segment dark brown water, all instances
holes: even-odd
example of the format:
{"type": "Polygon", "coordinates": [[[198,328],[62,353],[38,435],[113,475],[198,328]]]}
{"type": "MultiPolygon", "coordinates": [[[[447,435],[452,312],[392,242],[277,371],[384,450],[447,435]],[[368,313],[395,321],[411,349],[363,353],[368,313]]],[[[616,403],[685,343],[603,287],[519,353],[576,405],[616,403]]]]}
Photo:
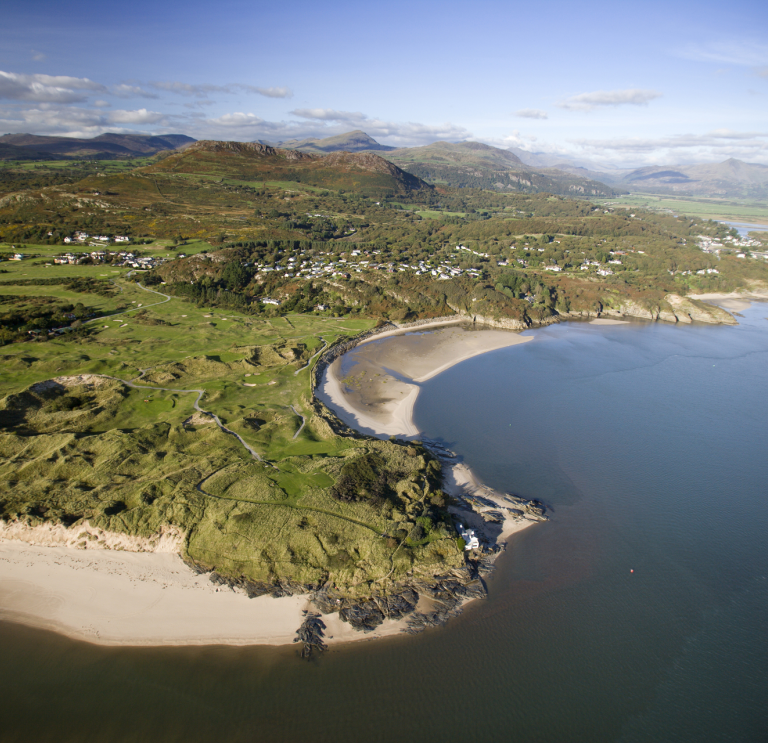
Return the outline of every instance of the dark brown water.
{"type": "Polygon", "coordinates": [[[516,535],[489,583],[490,599],[474,604],[448,626],[425,634],[335,649],[314,663],[299,662],[293,648],[107,649],[67,640],[55,635],[8,624],[0,626],[0,741],[489,741],[768,741],[768,457],[768,338],[767,305],[755,305],[736,328],[568,325],[535,332],[534,342],[471,359],[424,384],[415,418],[426,434],[452,446],[492,486],[544,499],[552,508],[552,521],[516,535]]]}

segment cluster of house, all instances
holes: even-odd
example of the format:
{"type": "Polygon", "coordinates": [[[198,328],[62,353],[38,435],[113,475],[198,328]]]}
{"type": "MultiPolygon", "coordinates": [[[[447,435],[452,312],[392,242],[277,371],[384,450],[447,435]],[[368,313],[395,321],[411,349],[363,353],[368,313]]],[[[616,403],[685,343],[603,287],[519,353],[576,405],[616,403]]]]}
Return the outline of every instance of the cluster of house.
{"type": "Polygon", "coordinates": [[[712,268],[708,268],[695,271],[687,270],[668,270],[669,275],[691,275],[695,273],[699,275],[714,274],[719,274],[718,269],[712,268]]]}
{"type": "Polygon", "coordinates": [[[478,277],[481,273],[474,269],[462,269],[452,265],[447,261],[428,261],[420,260],[415,264],[390,262],[380,263],[375,258],[381,251],[366,252],[355,249],[346,257],[335,258],[333,253],[320,253],[314,259],[303,252],[288,258],[284,266],[270,266],[265,264],[246,264],[246,268],[251,265],[260,273],[281,272],[287,277],[311,278],[324,276],[350,278],[352,273],[361,273],[368,270],[379,270],[391,273],[413,271],[418,275],[430,275],[440,280],[444,280],[463,275],[478,277]]]}
{"type": "Polygon", "coordinates": [[[130,238],[126,236],[118,236],[110,237],[105,235],[91,236],[87,233],[82,231],[77,231],[72,237],[68,236],[63,239],[65,244],[76,243],[84,243],[89,240],[95,241],[95,243],[90,243],[90,245],[99,244],[107,244],[111,242],[118,243],[126,243],[130,242],[130,238]]]}
{"type": "MultiPolygon", "coordinates": [[[[768,259],[768,251],[762,250],[762,244],[758,241],[748,237],[743,237],[735,238],[731,236],[726,236],[722,241],[716,238],[700,234],[697,238],[697,245],[704,252],[711,253],[718,256],[724,250],[730,253],[735,249],[749,249],[752,258],[762,257],[768,259]]],[[[747,254],[746,250],[736,253],[736,258],[746,258],[747,254]]]]}
{"type": "Polygon", "coordinates": [[[165,262],[164,258],[149,256],[138,257],[135,253],[126,251],[113,252],[102,250],[86,253],[72,253],[68,252],[54,258],[54,263],[60,265],[73,264],[81,264],[87,259],[96,263],[107,263],[117,266],[124,266],[139,269],[150,269],[158,266],[165,262]]]}
{"type": "Polygon", "coordinates": [[[455,247],[457,251],[465,251],[478,256],[487,258],[491,256],[485,253],[472,250],[464,245],[459,245],[455,247]]]}

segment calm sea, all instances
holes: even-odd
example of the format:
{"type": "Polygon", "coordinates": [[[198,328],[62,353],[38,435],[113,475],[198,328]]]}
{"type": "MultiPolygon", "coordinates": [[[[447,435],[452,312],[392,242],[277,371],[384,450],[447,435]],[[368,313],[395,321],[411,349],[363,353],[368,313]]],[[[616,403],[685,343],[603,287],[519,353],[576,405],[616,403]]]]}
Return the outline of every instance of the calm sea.
{"type": "Polygon", "coordinates": [[[52,634],[7,624],[0,628],[0,741],[359,741],[685,742],[768,740],[768,338],[768,305],[758,304],[742,314],[739,327],[601,326],[573,323],[534,331],[535,341],[468,360],[423,385],[415,418],[426,434],[451,446],[492,486],[546,501],[553,519],[516,536],[489,581],[490,598],[474,604],[447,626],[424,634],[336,649],[313,663],[300,662],[292,648],[107,649],[70,641],[52,634]]]}

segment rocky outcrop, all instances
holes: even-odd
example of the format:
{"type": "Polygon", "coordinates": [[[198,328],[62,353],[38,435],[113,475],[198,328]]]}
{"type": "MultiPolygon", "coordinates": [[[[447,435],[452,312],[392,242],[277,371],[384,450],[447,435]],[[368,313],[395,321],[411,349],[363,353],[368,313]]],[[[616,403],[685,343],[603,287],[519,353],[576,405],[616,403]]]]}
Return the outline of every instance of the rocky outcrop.
{"type": "Polygon", "coordinates": [[[615,306],[604,306],[599,315],[606,317],[635,317],[647,320],[689,324],[693,322],[699,322],[711,324],[737,324],[736,319],[728,312],[718,307],[690,298],[674,294],[667,294],[662,302],[650,304],[640,304],[627,299],[615,306]]]}
{"type": "MultiPolygon", "coordinates": [[[[477,324],[514,331],[527,329],[528,325],[521,320],[510,318],[496,318],[468,313],[461,315],[465,320],[472,323],[477,324]]],[[[557,318],[553,316],[550,322],[543,322],[539,324],[549,324],[552,322],[558,322],[557,318]]]]}
{"type": "Polygon", "coordinates": [[[324,633],[326,626],[319,614],[312,612],[305,612],[305,620],[296,632],[297,636],[293,642],[301,642],[303,645],[301,653],[302,658],[310,659],[315,652],[323,652],[328,648],[324,642],[324,633]]]}
{"type": "Polygon", "coordinates": [[[281,149],[255,142],[217,141],[212,140],[201,140],[184,149],[184,153],[199,152],[210,152],[217,153],[228,152],[239,154],[256,155],[266,157],[280,156],[290,160],[305,160],[309,161],[319,159],[316,156],[298,151],[281,149]]]}
{"type": "Polygon", "coordinates": [[[680,322],[701,322],[715,324],[727,324],[734,325],[738,323],[732,315],[722,308],[689,298],[669,293],[665,298],[671,307],[672,311],[680,322]]]}

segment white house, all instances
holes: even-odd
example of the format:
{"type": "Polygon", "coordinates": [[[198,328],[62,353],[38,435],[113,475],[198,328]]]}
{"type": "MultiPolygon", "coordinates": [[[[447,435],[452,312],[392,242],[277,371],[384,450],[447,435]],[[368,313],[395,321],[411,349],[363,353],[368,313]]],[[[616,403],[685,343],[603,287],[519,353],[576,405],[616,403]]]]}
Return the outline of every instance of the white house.
{"type": "Polygon", "coordinates": [[[474,549],[478,549],[480,546],[479,540],[476,535],[474,530],[465,528],[462,524],[458,524],[458,533],[465,542],[465,552],[474,549]]]}

